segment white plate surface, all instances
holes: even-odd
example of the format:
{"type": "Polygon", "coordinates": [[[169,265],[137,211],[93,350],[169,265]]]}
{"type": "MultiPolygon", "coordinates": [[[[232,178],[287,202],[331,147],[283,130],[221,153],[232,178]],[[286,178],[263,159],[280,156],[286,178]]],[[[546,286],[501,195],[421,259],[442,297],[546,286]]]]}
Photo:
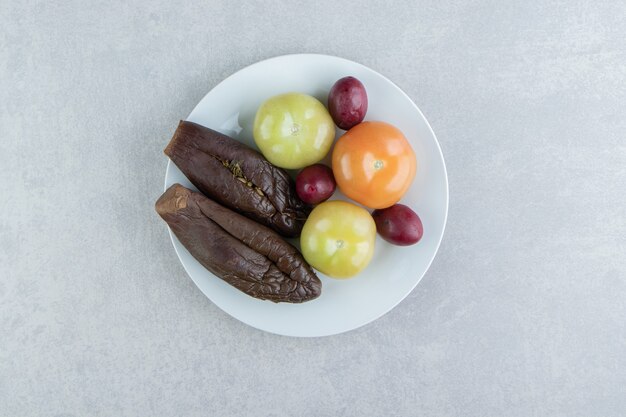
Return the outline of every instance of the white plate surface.
{"type": "MultiPolygon", "coordinates": [[[[396,247],[377,237],[374,258],[368,267],[356,277],[348,280],[336,280],[319,274],[323,285],[322,294],[318,299],[302,304],[273,303],[252,298],[230,286],[202,267],[170,232],[175,250],[186,271],[198,287],[213,303],[235,318],[255,328],[282,335],[307,337],[333,335],[351,330],[375,320],[393,308],[411,292],[426,272],[435,256],[443,236],[448,210],[448,185],[444,160],[436,138],[426,119],[409,97],[397,86],[380,74],[364,66],[342,58],[312,54],[296,54],[276,57],[256,63],[237,72],[220,83],[201,100],[187,119],[227,134],[255,148],[252,136],[252,126],[256,110],[263,101],[274,95],[287,92],[300,92],[313,95],[325,104],[328,92],[336,80],[347,75],[354,76],[363,82],[367,90],[369,105],[366,120],[379,120],[393,124],[401,130],[411,143],[418,159],[417,177],[401,202],[411,207],[419,214],[424,226],[424,236],[418,244],[407,247],[396,247]]],[[[167,166],[165,188],[177,182],[195,189],[177,167],[170,161],[167,166]]],[[[331,199],[345,199],[338,191],[331,199]]]]}

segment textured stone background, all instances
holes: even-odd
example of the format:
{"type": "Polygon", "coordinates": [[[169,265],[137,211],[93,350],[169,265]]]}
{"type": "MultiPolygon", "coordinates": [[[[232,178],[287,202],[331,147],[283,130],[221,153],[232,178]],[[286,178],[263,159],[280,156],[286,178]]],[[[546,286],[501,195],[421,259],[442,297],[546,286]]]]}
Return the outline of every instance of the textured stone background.
{"type": "Polygon", "coordinates": [[[625,416],[626,412],[626,5],[623,1],[437,1],[355,2],[250,2],[240,6],[231,1],[84,2],[76,0],[59,2],[4,0],[0,3],[0,416],[524,416],[625,416]],[[451,202],[448,227],[439,255],[418,288],[392,312],[370,325],[340,336],[306,340],[264,334],[225,315],[201,294],[179,265],[163,224],[153,212],[153,202],[161,191],[166,161],[161,152],[174,127],[214,85],[233,72],[260,59],[293,52],[329,53],[361,62],[393,79],[418,103],[437,133],[448,165],[451,202]]]}

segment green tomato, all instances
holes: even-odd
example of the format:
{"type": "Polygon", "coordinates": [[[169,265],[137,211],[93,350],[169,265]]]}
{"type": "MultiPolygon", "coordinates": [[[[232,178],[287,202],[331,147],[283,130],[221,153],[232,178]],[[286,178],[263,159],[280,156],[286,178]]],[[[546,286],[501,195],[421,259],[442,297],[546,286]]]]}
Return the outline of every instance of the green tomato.
{"type": "Polygon", "coordinates": [[[334,123],[329,113],[323,104],[313,97],[305,94],[295,93],[289,93],[273,97],[264,102],[259,108],[256,114],[253,133],[256,144],[267,159],[273,164],[280,167],[290,169],[299,169],[318,162],[324,158],[330,149],[335,135],[334,123]]]}
{"type": "Polygon", "coordinates": [[[300,240],[303,256],[309,264],[321,272],[333,278],[346,278],[354,276],[366,267],[372,259],[375,244],[376,228],[375,222],[368,211],[351,203],[340,201],[329,201],[320,204],[313,210],[304,225],[300,240]]]}

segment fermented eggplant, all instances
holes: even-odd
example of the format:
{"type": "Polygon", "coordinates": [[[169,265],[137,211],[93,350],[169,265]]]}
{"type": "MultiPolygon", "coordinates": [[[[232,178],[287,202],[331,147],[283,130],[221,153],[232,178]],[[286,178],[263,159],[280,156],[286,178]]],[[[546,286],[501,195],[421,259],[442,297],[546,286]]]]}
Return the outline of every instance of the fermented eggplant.
{"type": "Polygon", "coordinates": [[[318,297],[321,292],[321,282],[296,248],[287,242],[272,230],[227,208],[196,192],[190,190],[179,184],[174,184],[156,201],[156,210],[180,241],[201,264],[214,274],[236,288],[253,297],[278,302],[301,303],[318,297]]]}
{"type": "Polygon", "coordinates": [[[170,142],[164,152],[202,193],[214,200],[246,216],[271,228],[285,237],[298,237],[311,208],[300,200],[296,193],[294,182],[284,170],[274,166],[258,152],[232,138],[208,128],[192,122],[181,121],[170,142]]]}

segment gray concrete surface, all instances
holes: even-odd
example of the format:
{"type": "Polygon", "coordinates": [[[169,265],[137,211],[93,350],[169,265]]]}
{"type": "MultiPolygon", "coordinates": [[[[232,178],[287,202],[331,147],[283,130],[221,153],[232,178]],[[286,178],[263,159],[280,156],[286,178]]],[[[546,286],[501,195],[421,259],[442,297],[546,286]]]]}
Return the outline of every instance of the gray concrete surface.
{"type": "Polygon", "coordinates": [[[0,4],[0,406],[0,416],[605,416],[626,416],[626,2],[561,1],[374,2],[249,2],[242,6],[230,1],[59,2],[3,0],[0,4]],[[448,228],[438,257],[417,289],[391,313],[361,329],[334,337],[304,340],[265,334],[229,318],[202,295],[180,267],[163,225],[152,209],[161,190],[166,162],[161,151],[178,120],[185,117],[207,91],[235,70],[264,58],[295,52],[329,53],[361,62],[393,79],[419,104],[438,135],[448,166],[451,200],[448,228]]]}

